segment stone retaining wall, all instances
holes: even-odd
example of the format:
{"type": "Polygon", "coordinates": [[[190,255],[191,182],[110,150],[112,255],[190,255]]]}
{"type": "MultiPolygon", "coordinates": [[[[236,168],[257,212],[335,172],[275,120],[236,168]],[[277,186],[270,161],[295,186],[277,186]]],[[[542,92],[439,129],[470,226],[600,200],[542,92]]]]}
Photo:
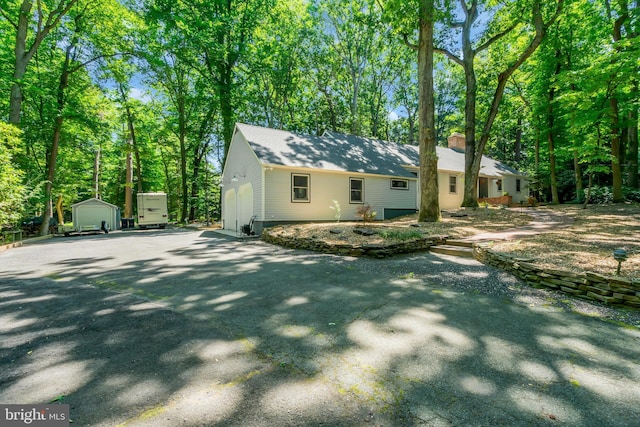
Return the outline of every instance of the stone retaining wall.
{"type": "Polygon", "coordinates": [[[445,237],[426,237],[409,241],[383,245],[375,244],[354,245],[352,244],[328,244],[322,241],[316,239],[289,237],[280,236],[274,233],[270,233],[269,229],[265,229],[260,237],[266,242],[289,248],[310,250],[319,252],[351,256],[369,256],[382,258],[404,253],[411,253],[421,251],[427,251],[432,245],[444,243],[445,237]]]}
{"type": "MultiPolygon", "coordinates": [[[[640,281],[616,276],[606,276],[592,272],[578,273],[567,270],[543,268],[534,264],[532,259],[516,257],[495,253],[484,244],[475,244],[473,248],[475,260],[511,273],[532,287],[554,290],[580,298],[615,305],[640,308],[640,281]]],[[[311,238],[299,238],[292,236],[282,236],[265,229],[261,236],[264,241],[285,247],[349,256],[369,256],[383,258],[398,254],[429,250],[431,246],[446,243],[446,236],[431,236],[404,242],[385,245],[371,244],[358,245],[346,244],[329,244],[320,240],[311,238]]]]}
{"type": "Polygon", "coordinates": [[[606,276],[592,272],[578,273],[560,269],[544,269],[532,263],[533,260],[495,253],[483,245],[474,245],[474,255],[475,259],[485,264],[510,272],[531,286],[538,288],[551,289],[585,299],[609,304],[640,308],[640,281],[625,278],[617,276],[606,276]]]}

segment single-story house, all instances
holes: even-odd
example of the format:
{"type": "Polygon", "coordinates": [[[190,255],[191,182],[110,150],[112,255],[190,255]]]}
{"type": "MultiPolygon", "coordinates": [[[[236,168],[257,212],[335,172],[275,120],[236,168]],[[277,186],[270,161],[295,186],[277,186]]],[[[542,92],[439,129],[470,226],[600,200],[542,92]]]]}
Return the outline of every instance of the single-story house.
{"type": "MultiPolygon", "coordinates": [[[[254,229],[259,234],[264,227],[282,223],[336,220],[336,204],[340,207],[341,220],[355,220],[358,207],[368,203],[377,214],[376,219],[385,219],[416,212],[419,206],[419,164],[418,147],[356,136],[327,132],[322,136],[303,136],[286,131],[237,123],[222,174],[222,217],[224,229],[238,232],[254,217],[254,229]]],[[[463,198],[464,178],[464,136],[455,133],[450,139],[450,148],[437,147],[440,209],[454,209],[460,207],[463,198]]],[[[487,157],[483,157],[479,185],[479,197],[497,197],[508,191],[514,202],[527,199],[528,193],[526,176],[511,168],[487,157]]]]}
{"type": "Polygon", "coordinates": [[[106,227],[110,230],[115,230],[120,229],[120,224],[121,220],[119,207],[96,198],[91,198],[72,205],[72,218],[73,226],[75,231],[85,231],[100,230],[102,226],[102,221],[104,221],[106,227]]]}

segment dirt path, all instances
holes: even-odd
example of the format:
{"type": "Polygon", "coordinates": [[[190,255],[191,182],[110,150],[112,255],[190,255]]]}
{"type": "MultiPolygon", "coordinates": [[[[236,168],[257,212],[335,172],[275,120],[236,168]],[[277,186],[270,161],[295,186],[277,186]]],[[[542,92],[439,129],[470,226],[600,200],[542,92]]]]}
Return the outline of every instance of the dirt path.
{"type": "Polygon", "coordinates": [[[489,232],[481,233],[461,240],[478,241],[501,240],[511,240],[548,232],[552,232],[560,228],[568,227],[572,224],[573,220],[569,215],[555,210],[549,210],[529,208],[513,208],[520,210],[533,218],[533,219],[528,225],[498,232],[489,232]]]}

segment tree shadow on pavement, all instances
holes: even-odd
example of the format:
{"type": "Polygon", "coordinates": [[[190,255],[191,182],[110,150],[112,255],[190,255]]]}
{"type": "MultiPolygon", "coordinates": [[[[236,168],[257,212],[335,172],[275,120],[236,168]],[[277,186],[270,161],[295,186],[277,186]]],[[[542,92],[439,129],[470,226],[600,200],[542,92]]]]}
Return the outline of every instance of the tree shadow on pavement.
{"type": "MultiPolygon", "coordinates": [[[[423,254],[380,260],[348,258],[278,248],[259,241],[233,241],[210,232],[177,234],[170,242],[157,235],[139,236],[127,241],[136,253],[113,253],[104,239],[87,243],[86,256],[51,255],[45,265],[22,276],[16,267],[0,274],[1,353],[0,402],[19,403],[51,401],[63,394],[76,425],[256,425],[552,425],[632,425],[640,415],[639,332],[541,304],[524,305],[517,302],[512,291],[486,295],[472,291],[474,282],[489,281],[495,289],[518,288],[517,279],[478,263],[423,254]]],[[[28,257],[34,248],[21,251],[28,257]]]]}

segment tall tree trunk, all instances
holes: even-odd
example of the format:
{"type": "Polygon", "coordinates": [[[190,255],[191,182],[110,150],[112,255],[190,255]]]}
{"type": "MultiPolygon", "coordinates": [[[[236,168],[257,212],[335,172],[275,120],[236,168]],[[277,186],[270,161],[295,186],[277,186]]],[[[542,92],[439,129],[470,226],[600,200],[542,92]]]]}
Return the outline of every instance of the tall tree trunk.
{"type": "MultiPolygon", "coordinates": [[[[551,82],[548,94],[547,115],[547,137],[549,156],[550,182],[552,197],[551,204],[559,204],[559,198],[557,180],[555,146],[555,115],[554,108],[555,92],[554,80],[551,82]]],[[[554,73],[556,77],[560,74],[562,67],[560,59],[561,58],[561,54],[560,50],[556,50],[555,55],[556,65],[554,73]]]]}
{"type": "Polygon", "coordinates": [[[585,195],[585,199],[583,205],[583,209],[586,209],[590,201],[591,190],[593,181],[593,172],[589,172],[588,179],[588,184],[587,191],[585,195]]]}
{"type": "Polygon", "coordinates": [[[611,157],[612,179],[612,195],[614,203],[619,203],[624,201],[622,186],[621,149],[620,138],[619,113],[618,101],[614,94],[609,100],[611,120],[611,157]]]}
{"type": "Polygon", "coordinates": [[[325,98],[327,103],[327,107],[329,111],[329,121],[332,131],[338,131],[337,120],[337,115],[332,96],[330,94],[326,87],[319,87],[318,90],[323,94],[325,98]]]}
{"type": "Polygon", "coordinates": [[[100,199],[99,183],[100,179],[100,157],[101,151],[99,146],[95,153],[94,162],[93,183],[94,197],[100,199]]]}
{"type": "Polygon", "coordinates": [[[206,157],[209,150],[209,136],[211,132],[216,111],[216,106],[214,102],[211,102],[206,113],[203,117],[199,124],[199,128],[196,142],[193,146],[193,172],[191,184],[191,205],[189,213],[189,220],[196,220],[196,209],[195,200],[197,200],[200,189],[204,185],[206,195],[208,195],[207,183],[201,184],[199,178],[203,159],[206,167],[207,163],[206,157]]]}
{"type": "Polygon", "coordinates": [[[360,74],[357,70],[352,70],[352,75],[353,87],[350,105],[351,119],[351,134],[356,135],[360,135],[360,129],[358,109],[358,101],[360,85],[360,74]]]}
{"type": "Polygon", "coordinates": [[[14,49],[15,59],[13,77],[13,83],[11,87],[9,114],[9,123],[15,124],[19,124],[21,119],[21,108],[23,97],[21,83],[26,73],[27,66],[34,52],[27,51],[26,44],[29,25],[29,21],[31,17],[32,0],[23,0],[20,7],[18,25],[16,35],[16,41],[14,49]]]}
{"type": "MultiPolygon", "coordinates": [[[[614,203],[618,203],[624,201],[622,186],[622,170],[621,131],[619,121],[619,107],[615,84],[614,84],[609,94],[609,98],[611,122],[611,150],[612,172],[612,193],[614,203]]],[[[622,39],[622,29],[629,17],[628,3],[627,0],[618,0],[618,5],[620,6],[619,15],[614,19],[612,14],[609,0],[605,1],[609,19],[613,21],[612,37],[615,44],[622,39]]],[[[618,45],[615,51],[622,55],[621,49],[618,45]]],[[[612,81],[615,77],[616,76],[612,76],[612,81]]]]}
{"type": "Polygon", "coordinates": [[[16,61],[16,66],[13,77],[14,84],[13,82],[11,89],[9,119],[9,123],[17,125],[20,124],[21,118],[21,108],[23,97],[21,84],[17,82],[22,79],[26,72],[26,61],[16,61]]]}
{"type": "MultiPolygon", "coordinates": [[[[638,164],[639,149],[638,146],[638,110],[635,106],[628,114],[628,121],[629,125],[628,132],[628,171],[629,169],[627,185],[632,188],[640,188],[638,164]]],[[[636,80],[634,85],[636,95],[638,92],[638,85],[636,80]]]]}
{"type": "Polygon", "coordinates": [[[134,117],[130,107],[128,95],[122,83],[118,85],[127,120],[127,124],[131,143],[132,152],[135,157],[135,161],[136,165],[135,172],[137,180],[137,192],[143,192],[143,183],[141,171],[141,162],[138,148],[136,130],[135,131],[134,117]]]}
{"type": "Polygon", "coordinates": [[[51,148],[47,165],[47,180],[46,180],[44,196],[45,200],[45,209],[43,215],[43,220],[38,235],[45,236],[49,234],[50,217],[52,216],[52,193],[56,167],[57,158],[64,119],[62,115],[62,109],[60,109],[58,115],[55,120],[54,130],[53,135],[51,148]]]}
{"type": "Polygon", "coordinates": [[[434,50],[433,45],[434,19],[434,0],[420,0],[420,23],[418,53],[419,108],[419,138],[421,195],[419,215],[418,221],[439,221],[440,217],[437,164],[435,122],[435,108],[433,70],[433,60],[434,50]]]}
{"type": "Polygon", "coordinates": [[[582,174],[581,166],[579,160],[578,152],[575,150],[573,151],[574,173],[575,180],[576,196],[576,201],[581,202],[583,197],[583,193],[582,174]]]}
{"type": "Polygon", "coordinates": [[[199,187],[198,183],[200,168],[202,157],[195,155],[193,161],[193,172],[191,184],[191,199],[192,201],[189,212],[189,220],[194,222],[196,215],[196,206],[195,201],[198,197],[198,191],[199,187]]]}
{"type": "Polygon", "coordinates": [[[477,84],[474,65],[476,51],[473,49],[471,41],[471,32],[473,24],[477,18],[477,2],[474,0],[469,8],[465,8],[465,13],[466,17],[462,29],[462,65],[464,70],[466,87],[465,94],[465,171],[464,192],[462,206],[469,207],[478,207],[478,175],[473,172],[476,155],[476,104],[477,84]]]}
{"type": "Polygon", "coordinates": [[[219,87],[220,105],[220,111],[222,119],[222,130],[224,142],[224,156],[223,161],[226,161],[226,157],[229,149],[235,125],[234,120],[234,109],[232,99],[232,93],[233,65],[222,64],[219,69],[220,74],[223,76],[219,87]]]}
{"type": "Polygon", "coordinates": [[[65,91],[69,84],[69,77],[71,73],[69,68],[71,63],[72,52],[77,42],[77,37],[75,34],[71,41],[67,47],[58,86],[56,98],[56,108],[57,108],[51,145],[47,165],[47,172],[45,188],[45,207],[43,219],[39,233],[42,237],[49,233],[50,218],[52,215],[52,193],[55,177],[57,158],[60,142],[62,129],[64,121],[65,91]]]}
{"type": "Polygon", "coordinates": [[[187,167],[186,133],[186,106],[184,97],[180,96],[177,101],[178,102],[179,120],[179,135],[180,157],[181,181],[182,206],[181,211],[181,218],[180,222],[185,223],[188,217],[187,217],[189,202],[187,167]]]}
{"type": "MultiPolygon", "coordinates": [[[[555,95],[555,88],[551,87],[548,94],[547,119],[547,124],[548,128],[547,133],[547,139],[549,155],[550,182],[552,197],[551,204],[559,204],[559,198],[557,181],[555,147],[554,126],[554,119],[553,102],[555,95]]],[[[556,75],[559,73],[560,67],[558,63],[556,75]]]]}
{"type": "Polygon", "coordinates": [[[521,155],[522,141],[522,137],[523,133],[522,128],[522,118],[518,117],[517,121],[517,125],[515,141],[514,146],[514,161],[518,164],[522,159],[521,155]]]}
{"type": "Polygon", "coordinates": [[[540,153],[541,131],[541,119],[537,118],[536,121],[535,131],[534,152],[534,169],[536,172],[539,171],[540,161],[540,153]]]}
{"type": "Polygon", "coordinates": [[[43,41],[52,29],[58,25],[60,21],[78,0],[71,0],[67,3],[61,1],[46,17],[41,15],[43,9],[39,7],[38,14],[39,23],[35,28],[32,44],[27,49],[27,42],[29,30],[31,28],[30,21],[33,15],[31,11],[33,4],[33,0],[23,0],[20,6],[18,21],[16,25],[16,40],[14,50],[15,58],[13,76],[13,82],[10,93],[9,118],[9,123],[15,124],[19,124],[21,119],[21,108],[23,99],[22,84],[29,63],[33,56],[37,51],[43,41]]]}
{"type": "Polygon", "coordinates": [[[132,153],[133,149],[132,140],[128,137],[127,144],[127,150],[125,160],[125,207],[124,214],[125,218],[133,218],[133,160],[132,153]]]}
{"type": "Polygon", "coordinates": [[[474,174],[474,164],[476,157],[476,139],[475,135],[476,113],[476,99],[477,85],[475,71],[473,68],[473,54],[469,53],[469,60],[465,51],[465,77],[466,83],[465,106],[465,171],[464,192],[462,206],[467,207],[478,207],[478,174],[474,174]]]}

